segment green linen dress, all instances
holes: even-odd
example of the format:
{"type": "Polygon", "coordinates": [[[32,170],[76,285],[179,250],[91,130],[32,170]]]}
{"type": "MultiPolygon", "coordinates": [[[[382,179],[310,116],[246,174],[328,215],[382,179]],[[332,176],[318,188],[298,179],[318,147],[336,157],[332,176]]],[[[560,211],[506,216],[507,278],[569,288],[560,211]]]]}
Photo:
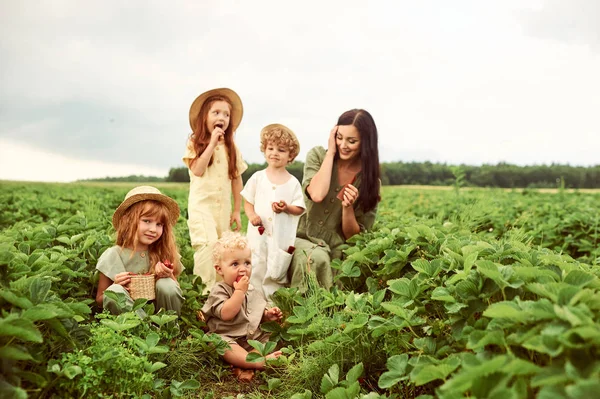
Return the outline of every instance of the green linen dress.
{"type": "MultiPolygon", "coordinates": [[[[325,158],[326,152],[325,148],[319,146],[310,150],[306,158],[302,186],[305,197],[306,211],[301,217],[298,228],[294,254],[289,270],[290,286],[304,289],[306,285],[305,277],[308,271],[314,272],[320,286],[330,288],[333,284],[333,272],[330,266],[331,260],[342,257],[342,252],[340,248],[345,242],[341,224],[342,216],[342,203],[336,197],[343,186],[338,183],[338,168],[337,161],[334,161],[329,191],[321,203],[313,202],[308,194],[307,189],[313,177],[319,170],[325,158]]],[[[355,215],[361,231],[369,229],[373,226],[376,215],[376,208],[366,213],[355,205],[355,215]]],[[[358,173],[356,181],[352,184],[360,191],[362,174],[358,173]]]]}

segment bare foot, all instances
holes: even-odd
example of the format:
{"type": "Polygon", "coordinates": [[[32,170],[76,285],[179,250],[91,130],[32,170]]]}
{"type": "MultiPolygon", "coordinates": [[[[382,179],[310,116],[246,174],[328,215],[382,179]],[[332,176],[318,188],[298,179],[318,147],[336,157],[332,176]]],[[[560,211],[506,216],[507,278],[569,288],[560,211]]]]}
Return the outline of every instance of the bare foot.
{"type": "Polygon", "coordinates": [[[254,375],[254,371],[246,369],[234,368],[233,371],[234,376],[241,382],[249,382],[253,379],[254,375]]]}

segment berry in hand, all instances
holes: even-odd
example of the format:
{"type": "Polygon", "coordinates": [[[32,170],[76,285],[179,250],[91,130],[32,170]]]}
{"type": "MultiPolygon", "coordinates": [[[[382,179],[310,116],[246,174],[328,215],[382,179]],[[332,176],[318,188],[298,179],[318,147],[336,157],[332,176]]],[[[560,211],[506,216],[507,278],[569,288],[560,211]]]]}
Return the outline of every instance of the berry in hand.
{"type": "Polygon", "coordinates": [[[264,226],[259,226],[258,229],[259,234],[262,235],[263,235],[263,234],[265,230],[264,226]]]}

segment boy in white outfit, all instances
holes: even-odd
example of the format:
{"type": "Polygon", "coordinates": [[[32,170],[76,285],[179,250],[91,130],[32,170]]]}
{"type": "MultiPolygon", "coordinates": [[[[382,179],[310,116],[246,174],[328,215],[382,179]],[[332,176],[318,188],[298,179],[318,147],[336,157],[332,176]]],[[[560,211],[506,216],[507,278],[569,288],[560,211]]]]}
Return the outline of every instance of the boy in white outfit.
{"type": "Polygon", "coordinates": [[[268,165],[266,169],[254,173],[247,182],[241,194],[245,200],[244,209],[249,221],[247,235],[252,251],[253,271],[250,282],[257,288],[261,287],[267,299],[279,288],[287,282],[287,272],[292,256],[299,216],[306,210],[301,186],[298,180],[286,170],[286,166],[292,162],[299,153],[300,146],[295,134],[286,126],[279,124],[270,124],[261,130],[261,149],[268,165]]]}

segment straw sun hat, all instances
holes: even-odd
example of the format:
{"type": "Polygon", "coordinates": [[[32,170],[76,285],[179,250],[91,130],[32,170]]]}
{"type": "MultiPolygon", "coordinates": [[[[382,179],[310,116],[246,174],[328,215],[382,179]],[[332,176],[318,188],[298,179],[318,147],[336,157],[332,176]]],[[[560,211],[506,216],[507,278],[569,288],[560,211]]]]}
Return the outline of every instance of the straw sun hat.
{"type": "Polygon", "coordinates": [[[235,132],[242,119],[243,113],[243,106],[240,98],[236,92],[228,88],[217,88],[205,92],[201,94],[195,99],[190,108],[189,117],[190,125],[193,131],[196,120],[205,101],[211,97],[219,95],[228,98],[232,105],[232,116],[230,123],[232,127],[232,131],[235,132]]]}
{"type": "Polygon", "coordinates": [[[176,201],[161,193],[157,188],[150,186],[139,186],[134,188],[127,193],[123,202],[119,205],[114,214],[112,220],[114,228],[118,229],[119,222],[126,211],[129,207],[138,202],[146,200],[154,200],[162,203],[167,207],[169,216],[170,224],[174,225],[178,219],[180,214],[180,209],[176,201]]]}

